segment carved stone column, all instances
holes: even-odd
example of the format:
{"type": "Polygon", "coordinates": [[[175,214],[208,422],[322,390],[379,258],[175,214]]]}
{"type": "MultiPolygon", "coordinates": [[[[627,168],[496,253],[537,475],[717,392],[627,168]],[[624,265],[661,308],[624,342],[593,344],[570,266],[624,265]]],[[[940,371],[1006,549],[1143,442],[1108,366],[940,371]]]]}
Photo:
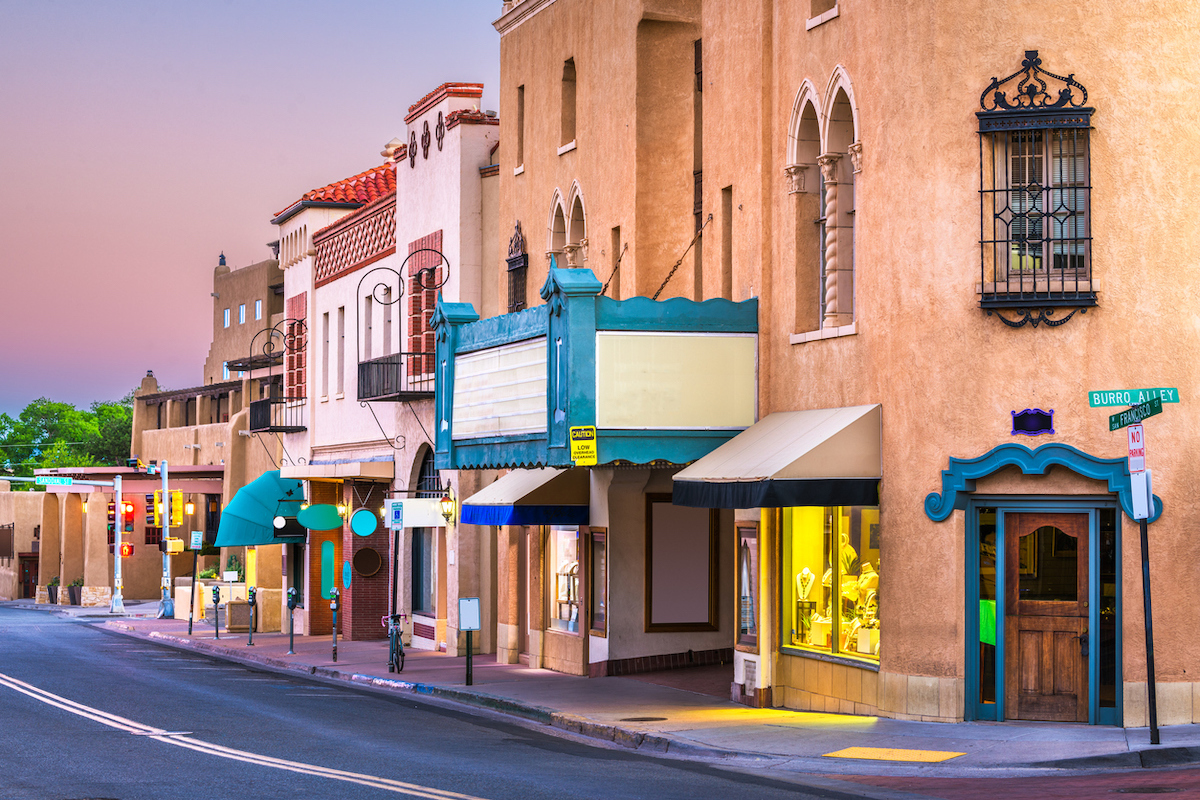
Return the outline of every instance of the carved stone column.
{"type": "Polygon", "coordinates": [[[831,153],[818,156],[818,163],[821,170],[825,188],[825,202],[824,215],[825,221],[825,308],[822,327],[837,327],[838,320],[838,170],[841,154],[831,153]]]}

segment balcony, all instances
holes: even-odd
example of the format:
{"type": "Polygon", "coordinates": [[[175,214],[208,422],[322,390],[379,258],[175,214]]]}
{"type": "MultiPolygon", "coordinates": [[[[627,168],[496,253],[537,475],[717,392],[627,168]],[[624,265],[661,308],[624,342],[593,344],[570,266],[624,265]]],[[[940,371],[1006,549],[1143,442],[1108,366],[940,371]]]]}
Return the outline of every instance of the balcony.
{"type": "Polygon", "coordinates": [[[436,359],[433,353],[397,353],[361,362],[358,366],[358,401],[399,401],[434,398],[435,390],[434,364],[436,359]]]}
{"type": "Polygon", "coordinates": [[[251,402],[249,410],[249,431],[256,433],[289,433],[306,431],[306,403],[304,398],[270,398],[251,402]]]}

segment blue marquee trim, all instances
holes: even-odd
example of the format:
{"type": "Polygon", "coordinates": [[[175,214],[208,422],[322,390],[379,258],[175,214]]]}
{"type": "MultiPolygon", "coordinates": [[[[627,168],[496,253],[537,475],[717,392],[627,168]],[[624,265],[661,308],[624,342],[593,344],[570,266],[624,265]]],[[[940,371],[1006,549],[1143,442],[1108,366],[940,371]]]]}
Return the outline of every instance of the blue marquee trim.
{"type": "MultiPolygon", "coordinates": [[[[975,490],[975,481],[1008,466],[1018,466],[1025,475],[1044,475],[1050,466],[1063,466],[1085,477],[1097,480],[1107,480],[1109,491],[1116,493],[1122,509],[1126,515],[1132,518],[1132,487],[1126,458],[1099,458],[1062,443],[1045,444],[1035,450],[1021,444],[1007,443],[996,447],[984,455],[971,459],[949,458],[949,469],[942,471],[942,492],[928,494],[924,502],[926,515],[937,523],[948,518],[954,509],[966,509],[967,495],[975,490]]],[[[1156,521],[1163,511],[1162,499],[1154,495],[1154,511],[1148,522],[1156,521]]]]}
{"type": "Polygon", "coordinates": [[[758,329],[758,298],[753,298],[739,302],[718,298],[698,302],[682,298],[672,298],[662,301],[655,301],[645,297],[635,297],[619,300],[601,296],[596,299],[597,330],[621,330],[723,333],[756,333],[758,329]]]}

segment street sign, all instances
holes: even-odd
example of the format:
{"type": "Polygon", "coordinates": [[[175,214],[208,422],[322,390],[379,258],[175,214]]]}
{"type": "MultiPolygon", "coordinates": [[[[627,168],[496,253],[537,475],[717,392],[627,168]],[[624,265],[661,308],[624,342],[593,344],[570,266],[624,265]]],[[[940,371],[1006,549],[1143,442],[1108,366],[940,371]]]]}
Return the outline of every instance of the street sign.
{"type": "Polygon", "coordinates": [[[1176,403],[1180,402],[1179,392],[1177,388],[1146,388],[1130,390],[1110,390],[1092,391],[1088,393],[1089,407],[1095,407],[1133,405],[1141,404],[1153,399],[1157,398],[1163,402],[1176,403]]]}
{"type": "Polygon", "coordinates": [[[398,530],[404,528],[404,505],[402,499],[388,499],[386,503],[388,522],[388,527],[394,530],[398,530]]]}
{"type": "Polygon", "coordinates": [[[1162,413],[1162,399],[1154,398],[1147,402],[1134,406],[1127,410],[1109,417],[1110,431],[1114,431],[1127,426],[1136,424],[1149,417],[1162,413]]]}
{"type": "Polygon", "coordinates": [[[36,485],[61,485],[65,486],[73,484],[73,478],[64,476],[39,475],[35,477],[35,481],[36,485]]]}
{"type": "Polygon", "coordinates": [[[1134,520],[1146,520],[1154,513],[1151,470],[1146,470],[1131,474],[1131,503],[1134,520]]]}
{"type": "Polygon", "coordinates": [[[571,457],[576,466],[589,466],[598,464],[598,458],[596,440],[596,428],[592,426],[574,426],[569,429],[571,457]]]}
{"type": "Polygon", "coordinates": [[[476,597],[474,598],[459,598],[459,631],[476,631],[481,630],[480,599],[476,597]]]}
{"type": "Polygon", "coordinates": [[[203,531],[191,531],[190,536],[190,549],[195,550],[202,549],[203,541],[203,531]]]}
{"type": "Polygon", "coordinates": [[[1140,424],[1129,425],[1128,432],[1128,457],[1129,469],[1131,473],[1145,472],[1145,448],[1144,427],[1140,424]]]}

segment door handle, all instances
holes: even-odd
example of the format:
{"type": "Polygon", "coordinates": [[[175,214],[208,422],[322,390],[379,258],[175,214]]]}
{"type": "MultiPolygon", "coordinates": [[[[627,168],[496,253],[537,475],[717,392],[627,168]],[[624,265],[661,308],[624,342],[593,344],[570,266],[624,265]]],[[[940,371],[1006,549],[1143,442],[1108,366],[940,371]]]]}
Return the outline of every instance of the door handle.
{"type": "Polygon", "coordinates": [[[1081,656],[1085,658],[1089,657],[1089,636],[1087,631],[1072,638],[1079,640],[1080,650],[1081,656]]]}

